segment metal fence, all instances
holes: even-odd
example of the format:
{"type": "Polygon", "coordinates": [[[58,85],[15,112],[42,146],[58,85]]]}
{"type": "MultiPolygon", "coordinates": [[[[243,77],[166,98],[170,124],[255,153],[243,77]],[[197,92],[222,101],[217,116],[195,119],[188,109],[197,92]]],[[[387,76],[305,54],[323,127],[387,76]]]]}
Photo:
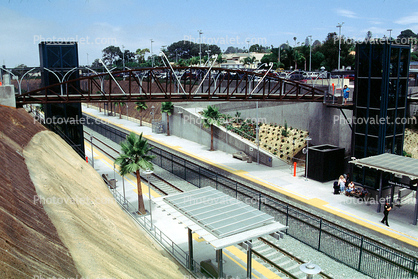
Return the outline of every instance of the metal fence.
{"type": "Polygon", "coordinates": [[[133,220],[137,223],[151,235],[155,241],[156,241],[179,262],[183,266],[196,276],[199,278],[210,278],[210,272],[205,270],[202,266],[194,260],[190,262],[189,254],[182,249],[165,234],[157,227],[151,223],[150,219],[146,216],[142,216],[138,218],[137,209],[129,201],[124,198],[122,194],[115,189],[110,189],[115,199],[124,210],[131,216],[133,220]]]}
{"type": "MultiPolygon", "coordinates": [[[[376,278],[418,278],[418,259],[412,256],[343,227],[275,198],[255,190],[246,185],[191,162],[172,153],[154,146],[151,153],[155,156],[153,163],[198,187],[209,186],[215,188],[275,217],[276,220],[288,226],[286,233],[294,238],[340,262],[369,276],[376,278]]],[[[93,130],[118,143],[126,139],[127,133],[103,123],[88,126],[93,130]]]]}

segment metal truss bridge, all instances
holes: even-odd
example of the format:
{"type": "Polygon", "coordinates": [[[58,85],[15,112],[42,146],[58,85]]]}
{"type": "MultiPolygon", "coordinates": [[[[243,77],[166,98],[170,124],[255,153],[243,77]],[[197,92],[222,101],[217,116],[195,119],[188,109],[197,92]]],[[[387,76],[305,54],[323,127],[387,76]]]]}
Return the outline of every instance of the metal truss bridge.
{"type": "Polygon", "coordinates": [[[325,92],[319,88],[308,84],[279,77],[270,72],[258,73],[250,71],[233,70],[220,68],[196,67],[167,67],[132,69],[122,71],[98,73],[86,67],[83,71],[79,68],[69,69],[62,79],[54,73],[55,77],[51,74],[51,70],[43,69],[43,74],[57,81],[55,84],[26,92],[21,92],[16,95],[16,105],[39,103],[54,103],[107,102],[154,101],[161,102],[168,101],[172,102],[215,101],[278,101],[301,102],[321,102],[324,98],[325,92]],[[65,76],[72,71],[67,77],[80,77],[65,81],[65,76]],[[91,71],[86,73],[86,69],[91,71]]]}

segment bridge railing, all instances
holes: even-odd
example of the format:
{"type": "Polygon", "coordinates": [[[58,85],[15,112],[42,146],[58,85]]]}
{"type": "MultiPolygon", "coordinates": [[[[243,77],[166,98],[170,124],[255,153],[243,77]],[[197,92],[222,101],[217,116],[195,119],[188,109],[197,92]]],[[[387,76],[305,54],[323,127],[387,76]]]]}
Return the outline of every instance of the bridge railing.
{"type": "Polygon", "coordinates": [[[232,70],[220,68],[213,68],[208,73],[208,68],[198,67],[180,67],[174,68],[174,72],[167,68],[162,67],[158,68],[150,68],[136,69],[116,72],[111,75],[107,73],[86,76],[30,91],[17,96],[17,104],[49,102],[50,103],[83,102],[136,101],[140,98],[144,101],[217,101],[221,100],[234,101],[249,101],[253,100],[270,101],[322,101],[324,94],[323,90],[305,83],[268,75],[263,78],[263,74],[249,71],[232,70]]]}

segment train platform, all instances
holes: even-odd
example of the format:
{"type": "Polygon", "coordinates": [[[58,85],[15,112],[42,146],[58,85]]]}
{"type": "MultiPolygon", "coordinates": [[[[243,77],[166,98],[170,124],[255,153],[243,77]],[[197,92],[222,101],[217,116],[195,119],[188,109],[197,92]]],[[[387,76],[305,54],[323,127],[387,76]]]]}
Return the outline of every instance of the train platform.
{"type": "MultiPolygon", "coordinates": [[[[85,142],[85,151],[89,162],[100,175],[106,174],[109,179],[116,179],[116,188],[111,191],[119,201],[138,223],[153,224],[153,230],[149,232],[149,226],[141,227],[145,232],[151,235],[157,235],[156,243],[166,248],[181,262],[184,256],[182,253],[188,253],[188,232],[186,227],[156,202],[162,196],[159,192],[149,187],[148,182],[143,179],[141,184],[145,207],[148,213],[144,216],[140,216],[135,213],[138,205],[137,200],[136,177],[131,174],[121,176],[118,167],[113,164],[119,145],[87,128],[87,133],[95,137],[95,146],[92,151],[88,136],[85,142]],[[175,253],[171,251],[173,244],[176,248],[175,253]],[[121,198],[125,197],[126,202],[121,198]],[[102,148],[107,150],[103,152],[102,148]]],[[[296,256],[306,262],[313,262],[321,268],[323,273],[315,275],[313,279],[326,278],[345,278],[368,279],[369,277],[343,264],[336,261],[308,246],[290,237],[285,237],[279,240],[268,237],[269,240],[292,255],[291,257],[284,255],[265,245],[261,247],[259,241],[253,242],[255,246],[266,254],[275,253],[276,264],[282,264],[296,278],[306,278],[305,274],[299,268],[301,264],[292,257],[296,256]]],[[[247,255],[245,249],[236,245],[232,245],[223,249],[223,262],[224,278],[246,278],[247,270],[247,255]]],[[[212,266],[217,267],[217,260],[214,248],[197,234],[193,233],[194,260],[198,263],[210,260],[212,266]]],[[[252,262],[252,278],[262,279],[266,278],[271,279],[289,278],[289,276],[254,256],[252,262]]],[[[172,182],[172,174],[155,165],[154,173],[159,176],[172,182]]],[[[186,190],[191,187],[187,182],[176,179],[176,185],[186,190]]],[[[155,184],[155,176],[151,181],[155,184]]]]}
{"type": "Polygon", "coordinates": [[[385,239],[385,243],[390,243],[391,240],[418,248],[418,227],[411,224],[415,205],[415,196],[408,199],[400,206],[395,206],[389,215],[389,227],[379,222],[383,217],[383,212],[377,213],[377,203],[372,200],[367,202],[343,195],[333,195],[332,182],[322,183],[304,177],[301,171],[296,177],[287,163],[277,160],[273,160],[273,167],[268,167],[263,165],[259,165],[255,162],[249,163],[235,159],[231,154],[221,151],[209,151],[209,141],[206,146],[177,136],[153,133],[151,127],[141,126],[136,122],[114,116],[108,116],[94,108],[83,105],[83,112],[106,122],[135,133],[142,133],[146,138],[201,161],[219,168],[256,183],[292,199],[321,211],[337,216],[351,224],[365,228],[371,233],[367,236],[373,236],[373,232],[385,239]]]}

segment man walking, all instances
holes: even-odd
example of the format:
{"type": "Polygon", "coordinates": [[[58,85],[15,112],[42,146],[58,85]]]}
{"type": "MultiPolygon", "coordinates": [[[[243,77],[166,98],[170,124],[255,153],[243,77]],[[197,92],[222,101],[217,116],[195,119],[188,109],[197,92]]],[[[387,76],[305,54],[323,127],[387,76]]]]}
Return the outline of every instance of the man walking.
{"type": "Polygon", "coordinates": [[[390,210],[392,209],[388,202],[386,202],[384,208],[384,217],[381,221],[381,223],[386,223],[386,224],[389,228],[388,219],[388,215],[390,210]]]}

